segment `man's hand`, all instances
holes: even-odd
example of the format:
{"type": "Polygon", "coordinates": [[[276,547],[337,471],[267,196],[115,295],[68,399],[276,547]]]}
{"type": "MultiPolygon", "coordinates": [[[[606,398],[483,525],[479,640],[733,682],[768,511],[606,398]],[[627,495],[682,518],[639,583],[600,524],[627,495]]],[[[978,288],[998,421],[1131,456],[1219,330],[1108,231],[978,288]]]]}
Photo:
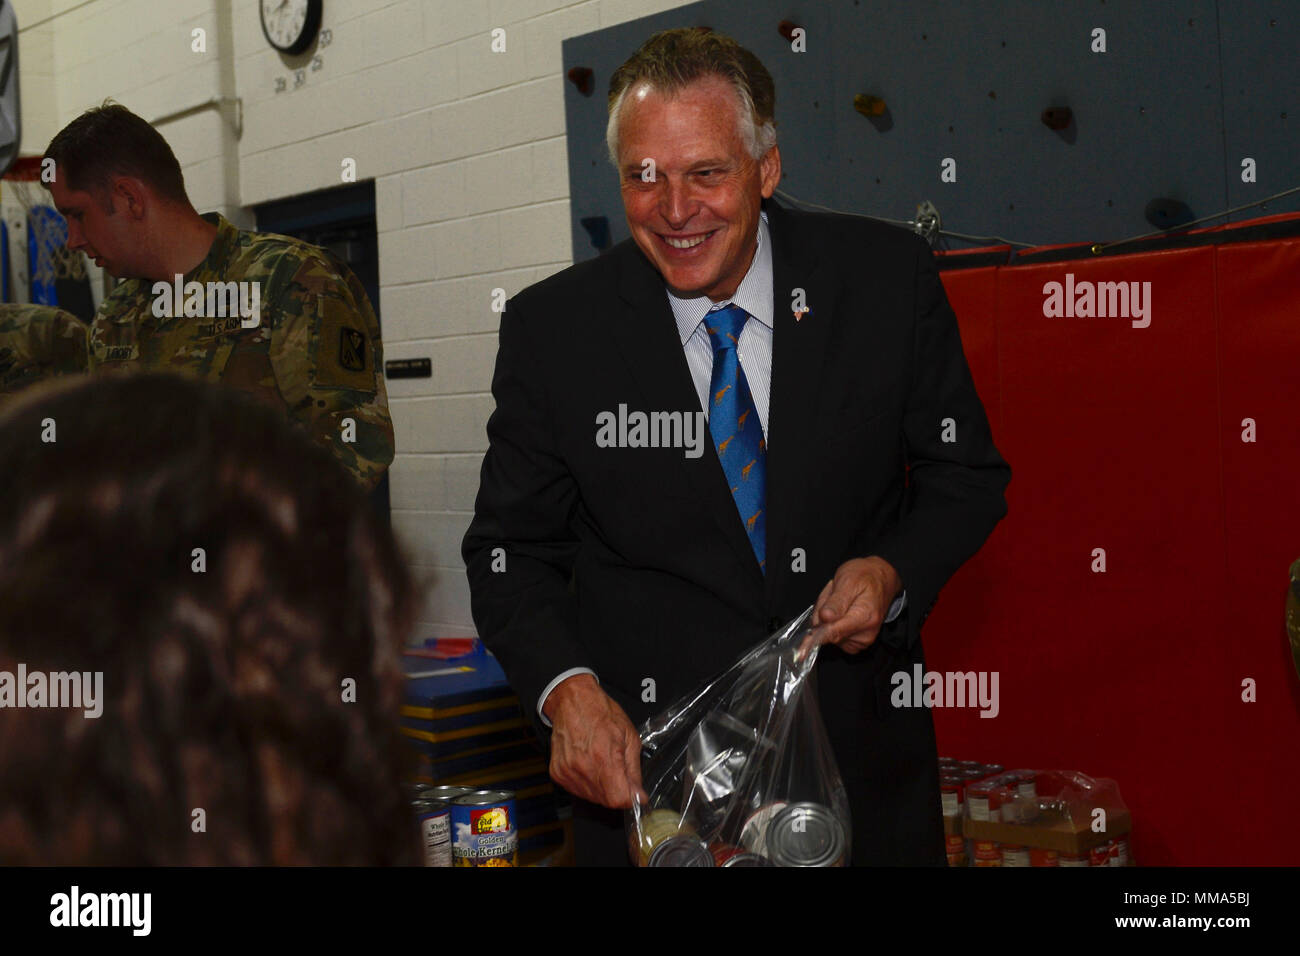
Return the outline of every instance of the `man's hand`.
{"type": "Polygon", "coordinates": [[[834,643],[848,654],[855,654],[867,648],[876,640],[890,606],[902,587],[901,579],[895,568],[882,558],[874,556],[848,561],[841,565],[818,597],[812,616],[814,627],[800,649],[801,653],[815,645],[834,643]]]}
{"type": "Polygon", "coordinates": [[[602,691],[591,674],[579,674],[564,680],[551,691],[543,705],[543,712],[553,725],[549,773],[553,780],[574,796],[611,808],[624,809],[631,807],[633,794],[644,804],[649,800],[642,787],[640,764],[641,744],[637,731],[621,707],[602,691]]]}

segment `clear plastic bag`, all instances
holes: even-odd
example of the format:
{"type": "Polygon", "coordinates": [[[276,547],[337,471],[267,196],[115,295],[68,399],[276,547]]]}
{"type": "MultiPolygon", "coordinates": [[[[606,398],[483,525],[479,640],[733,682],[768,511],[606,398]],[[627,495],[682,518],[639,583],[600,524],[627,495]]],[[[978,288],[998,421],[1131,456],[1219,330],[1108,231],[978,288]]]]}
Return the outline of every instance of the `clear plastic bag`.
{"type": "Polygon", "coordinates": [[[813,677],[817,648],[800,653],[810,629],[811,607],[766,640],[752,648],[721,675],[687,695],[642,726],[642,780],[650,801],[625,813],[632,862],[642,866],[847,866],[852,832],[847,797],[819,711],[813,677]]]}

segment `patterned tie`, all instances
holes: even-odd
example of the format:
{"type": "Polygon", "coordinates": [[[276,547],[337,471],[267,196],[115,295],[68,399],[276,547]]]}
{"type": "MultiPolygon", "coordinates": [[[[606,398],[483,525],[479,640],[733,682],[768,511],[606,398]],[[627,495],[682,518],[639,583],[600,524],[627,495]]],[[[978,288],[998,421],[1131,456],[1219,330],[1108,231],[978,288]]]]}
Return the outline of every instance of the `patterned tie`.
{"type": "Polygon", "coordinates": [[[709,427],[716,449],[740,516],[759,564],[765,574],[765,442],[762,429],[747,381],[737,355],[738,337],[750,316],[735,304],[706,314],[704,321],[714,349],[710,397],[709,427]]]}

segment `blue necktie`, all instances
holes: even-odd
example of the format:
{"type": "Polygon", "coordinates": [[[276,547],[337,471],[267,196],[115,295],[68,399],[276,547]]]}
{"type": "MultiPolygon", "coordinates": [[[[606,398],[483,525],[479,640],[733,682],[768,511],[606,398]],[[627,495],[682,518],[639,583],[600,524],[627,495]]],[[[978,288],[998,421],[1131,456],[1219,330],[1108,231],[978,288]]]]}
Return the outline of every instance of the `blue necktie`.
{"type": "Polygon", "coordinates": [[[748,384],[737,355],[738,338],[749,317],[745,311],[734,305],[706,314],[704,321],[714,350],[710,395],[709,428],[729,487],[760,567],[765,571],[765,443],[762,429],[748,384]]]}

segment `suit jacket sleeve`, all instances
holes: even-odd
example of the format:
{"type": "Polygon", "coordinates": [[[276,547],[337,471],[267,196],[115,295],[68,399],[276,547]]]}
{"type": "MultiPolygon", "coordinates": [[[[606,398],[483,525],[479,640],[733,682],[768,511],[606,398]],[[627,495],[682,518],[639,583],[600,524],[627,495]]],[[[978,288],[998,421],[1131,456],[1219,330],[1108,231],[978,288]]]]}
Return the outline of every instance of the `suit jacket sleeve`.
{"type": "Polygon", "coordinates": [[[557,675],[573,667],[594,667],[577,640],[576,605],[569,586],[578,545],[569,523],[579,500],[576,484],[555,444],[547,385],[543,377],[548,361],[532,341],[526,320],[513,299],[502,314],[492,391],[497,405],[487,424],[489,448],[483,462],[474,517],[461,546],[470,586],[472,614],[481,639],[502,664],[510,683],[541,734],[547,731],[535,713],[540,692],[557,675]]]}
{"type": "Polygon", "coordinates": [[[929,245],[916,237],[915,320],[909,366],[905,373],[908,388],[903,415],[903,434],[908,467],[908,484],[898,524],[879,539],[874,552],[896,567],[908,596],[907,608],[894,625],[882,629],[882,640],[897,646],[913,647],[942,586],[982,545],[1007,510],[1004,491],[1010,480],[1010,469],[994,446],[987,416],[975,388],[962,347],[957,320],[947,300],[929,245]],[[956,441],[944,442],[944,419],[953,419],[956,441]]]}

